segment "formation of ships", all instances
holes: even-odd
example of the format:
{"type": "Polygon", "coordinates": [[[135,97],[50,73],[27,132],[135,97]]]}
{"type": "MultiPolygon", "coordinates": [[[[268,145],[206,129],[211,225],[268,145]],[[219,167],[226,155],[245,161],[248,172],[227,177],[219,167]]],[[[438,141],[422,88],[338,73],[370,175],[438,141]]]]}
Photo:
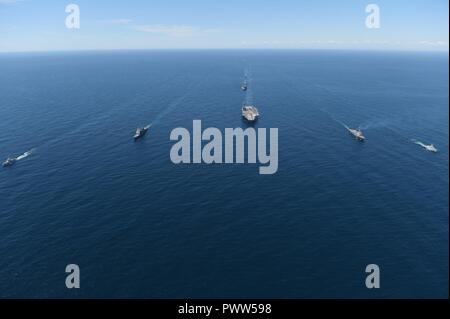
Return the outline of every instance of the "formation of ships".
{"type": "MultiPolygon", "coordinates": [[[[354,137],[359,141],[364,142],[366,138],[365,137],[363,134],[363,133],[360,128],[356,129],[352,129],[348,127],[346,127],[346,128],[353,137],[354,137]]],[[[430,144],[428,145],[416,140],[412,140],[414,143],[422,147],[426,150],[433,153],[437,153],[438,151],[438,149],[434,146],[436,145],[430,144]]]]}
{"type": "MultiPolygon", "coordinates": [[[[253,122],[257,121],[260,115],[258,109],[253,105],[244,103],[242,107],[242,116],[245,120],[249,122],[253,122]]],[[[345,126],[351,136],[354,137],[357,141],[364,142],[366,138],[364,134],[360,128],[352,128],[345,126]]],[[[413,140],[414,143],[421,146],[426,150],[434,153],[438,152],[437,148],[432,144],[428,145],[418,141],[413,140]]],[[[244,80],[241,84],[241,90],[244,92],[248,90],[249,85],[246,76],[244,80]]]]}
{"type": "MultiPolygon", "coordinates": [[[[243,103],[241,110],[242,116],[244,120],[250,123],[258,121],[260,114],[256,106],[247,103],[243,103]]],[[[351,136],[352,136],[357,140],[361,142],[365,142],[366,138],[360,128],[353,129],[345,126],[351,136]]],[[[137,128],[133,137],[134,140],[136,141],[144,137],[150,128],[151,124],[146,126],[137,128]]],[[[437,148],[432,144],[428,145],[418,141],[413,140],[414,143],[422,147],[426,150],[434,153],[438,152],[437,148]]],[[[14,165],[22,157],[8,157],[2,164],[3,167],[9,167],[14,165]]],[[[241,89],[244,93],[248,90],[249,84],[246,77],[241,84],[241,89]]]]}
{"type": "MultiPolygon", "coordinates": [[[[260,115],[258,110],[255,106],[250,104],[244,103],[241,110],[242,112],[242,117],[248,122],[253,122],[257,121],[260,115]]],[[[352,128],[345,126],[350,135],[358,141],[363,142],[367,139],[364,134],[360,128],[352,128]]],[[[430,152],[437,153],[438,151],[436,147],[432,144],[428,145],[418,141],[413,140],[414,143],[421,146],[426,150],[430,152]]],[[[246,74],[241,86],[241,90],[245,92],[248,88],[249,84],[247,80],[247,76],[246,74]]]]}

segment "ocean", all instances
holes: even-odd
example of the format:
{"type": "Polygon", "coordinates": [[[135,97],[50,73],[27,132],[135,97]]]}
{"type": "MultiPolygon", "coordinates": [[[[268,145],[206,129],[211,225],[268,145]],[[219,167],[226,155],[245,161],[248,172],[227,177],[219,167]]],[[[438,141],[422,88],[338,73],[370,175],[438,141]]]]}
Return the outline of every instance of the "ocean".
{"type": "Polygon", "coordinates": [[[30,151],[12,166],[0,169],[0,297],[14,298],[448,298],[449,218],[449,71],[448,53],[290,50],[222,50],[154,51],[0,53],[0,160],[30,151]],[[254,128],[279,128],[279,167],[275,175],[259,175],[257,164],[173,164],[170,158],[170,132],[179,126],[192,130],[193,120],[201,120],[204,127],[247,128],[240,115],[243,101],[255,103],[261,115],[254,128]],[[65,267],[77,263],[81,272],[81,289],[67,289],[65,267]],[[370,264],[379,265],[381,289],[367,289],[365,267],[370,264]],[[344,125],[361,128],[367,140],[362,144],[349,135],[344,125]],[[153,124],[146,136],[135,143],[132,138],[137,126],[153,124]],[[433,154],[412,141],[434,144],[440,152],[433,154]],[[245,72],[249,74],[249,92],[242,92],[239,88],[245,72]]]}

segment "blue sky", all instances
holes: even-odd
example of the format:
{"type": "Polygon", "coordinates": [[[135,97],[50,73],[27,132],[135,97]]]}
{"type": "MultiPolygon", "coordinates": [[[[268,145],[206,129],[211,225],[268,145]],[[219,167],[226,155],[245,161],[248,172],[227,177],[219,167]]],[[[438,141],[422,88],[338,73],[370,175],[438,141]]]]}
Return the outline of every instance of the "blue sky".
{"type": "Polygon", "coordinates": [[[37,51],[115,49],[214,48],[299,48],[342,49],[448,50],[448,16],[449,4],[447,0],[252,0],[70,0],[0,0],[0,51],[37,51]],[[65,7],[72,2],[80,7],[81,29],[67,29],[65,25],[66,16],[65,7]],[[381,28],[377,29],[368,29],[365,24],[366,16],[365,7],[373,2],[380,7],[381,28]]]}

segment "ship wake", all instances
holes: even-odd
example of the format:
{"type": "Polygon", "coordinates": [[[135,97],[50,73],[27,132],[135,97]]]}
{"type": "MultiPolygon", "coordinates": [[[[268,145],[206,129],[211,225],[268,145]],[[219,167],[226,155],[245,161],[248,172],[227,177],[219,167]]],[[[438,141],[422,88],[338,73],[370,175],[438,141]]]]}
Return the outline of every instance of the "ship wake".
{"type": "Polygon", "coordinates": [[[17,157],[16,156],[16,161],[19,161],[28,157],[33,153],[34,149],[32,149],[28,151],[17,157]]]}

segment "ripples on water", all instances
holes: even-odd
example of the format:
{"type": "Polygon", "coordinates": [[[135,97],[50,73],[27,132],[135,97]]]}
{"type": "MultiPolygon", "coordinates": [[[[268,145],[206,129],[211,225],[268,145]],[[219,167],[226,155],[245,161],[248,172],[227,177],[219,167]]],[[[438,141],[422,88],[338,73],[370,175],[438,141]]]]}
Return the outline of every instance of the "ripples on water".
{"type": "Polygon", "coordinates": [[[327,52],[218,51],[214,52],[150,52],[14,55],[0,55],[0,158],[20,154],[34,147],[35,151],[11,168],[0,170],[0,294],[4,297],[410,297],[447,297],[448,289],[448,55],[438,54],[327,52]],[[251,97],[262,113],[257,127],[279,127],[279,172],[274,176],[259,176],[257,165],[173,165],[169,158],[171,129],[192,126],[192,119],[201,119],[204,127],[245,127],[240,117],[240,106],[246,95],[238,89],[245,69],[251,69],[251,97]],[[373,292],[364,288],[364,269],[369,262],[381,265],[383,290],[373,292]],[[64,288],[65,264],[78,263],[82,270],[82,291],[73,292],[64,288]],[[366,143],[357,143],[338,122],[365,129],[366,143]],[[137,126],[155,122],[146,138],[134,144],[131,138],[137,126]],[[411,142],[412,138],[436,145],[441,152],[432,155],[411,142]]]}

